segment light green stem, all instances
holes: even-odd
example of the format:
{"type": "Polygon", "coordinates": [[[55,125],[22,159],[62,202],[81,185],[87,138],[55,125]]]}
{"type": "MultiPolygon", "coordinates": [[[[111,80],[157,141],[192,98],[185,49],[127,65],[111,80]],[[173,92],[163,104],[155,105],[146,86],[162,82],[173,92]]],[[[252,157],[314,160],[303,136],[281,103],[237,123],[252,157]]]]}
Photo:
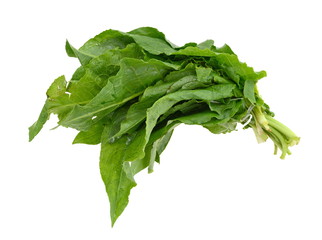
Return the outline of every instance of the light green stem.
{"type": "Polygon", "coordinates": [[[272,117],[266,114],[257,106],[252,112],[256,124],[252,126],[255,132],[259,135],[262,140],[268,137],[274,142],[274,154],[277,154],[277,147],[282,151],[280,158],[283,159],[285,158],[286,154],[292,154],[288,147],[295,145],[299,143],[300,139],[295,133],[283,124],[278,121],[272,117]]]}

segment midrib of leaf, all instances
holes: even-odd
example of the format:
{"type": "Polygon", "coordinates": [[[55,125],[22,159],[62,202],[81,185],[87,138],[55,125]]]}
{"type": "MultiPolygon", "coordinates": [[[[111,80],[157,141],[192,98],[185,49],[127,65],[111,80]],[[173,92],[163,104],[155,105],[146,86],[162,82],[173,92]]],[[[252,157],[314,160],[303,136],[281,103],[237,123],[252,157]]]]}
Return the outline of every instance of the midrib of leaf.
{"type": "Polygon", "coordinates": [[[89,102],[90,101],[82,101],[84,102],[72,103],[63,105],[55,106],[47,110],[51,113],[55,112],[55,110],[56,110],[67,107],[74,106],[80,104],[85,104],[89,102]]]}
{"type": "Polygon", "coordinates": [[[67,121],[68,123],[84,118],[89,117],[95,114],[105,110],[111,108],[120,104],[124,102],[126,102],[142,94],[145,91],[141,91],[127,98],[125,98],[120,101],[115,103],[99,109],[94,111],[89,112],[85,114],[83,114],[77,117],[70,119],[72,120],[67,121]]]}
{"type": "Polygon", "coordinates": [[[90,100],[86,100],[88,101],[84,101],[75,103],[66,104],[59,107],[65,107],[77,105],[81,104],[85,104],[90,102],[90,100]]]}
{"type": "MultiPolygon", "coordinates": [[[[121,184],[121,182],[124,172],[124,163],[123,165],[124,161],[124,159],[125,153],[122,158],[122,165],[120,177],[118,183],[117,189],[116,196],[114,200],[114,218],[117,217],[116,213],[117,205],[116,205],[118,201],[120,188],[121,184]]],[[[113,220],[114,222],[114,219],[113,220]]]]}
{"type": "Polygon", "coordinates": [[[98,57],[95,55],[93,55],[85,52],[79,49],[76,49],[78,52],[93,58],[98,57]]]}

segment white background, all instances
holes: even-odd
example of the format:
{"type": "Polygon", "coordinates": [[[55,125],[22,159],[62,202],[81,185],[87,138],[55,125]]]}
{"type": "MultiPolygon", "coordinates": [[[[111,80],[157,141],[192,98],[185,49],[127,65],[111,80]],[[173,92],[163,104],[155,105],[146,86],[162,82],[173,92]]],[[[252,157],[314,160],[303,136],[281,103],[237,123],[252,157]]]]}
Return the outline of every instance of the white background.
{"type": "Polygon", "coordinates": [[[50,1],[15,1],[2,1],[0,5],[1,36],[0,41],[0,105],[1,109],[0,128],[0,239],[7,240],[31,239],[35,240],[106,239],[216,239],[221,240],[254,239],[294,240],[303,239],[322,240],[322,218],[321,89],[322,85],[321,30],[321,8],[318,0],[294,1],[140,1],[50,1]],[[191,41],[200,42],[207,39],[214,39],[217,46],[228,43],[241,59],[257,70],[266,70],[269,76],[259,82],[259,89],[263,97],[276,114],[276,118],[290,127],[302,138],[300,144],[291,149],[294,154],[283,160],[273,155],[273,143],[257,144],[252,130],[240,131],[225,135],[214,135],[198,126],[182,126],[178,127],[153,174],[141,173],[136,178],[138,186],[132,190],[128,207],[112,229],[110,225],[108,200],[98,168],[99,146],[71,145],[75,132],[71,129],[59,128],[53,131],[48,130],[56,125],[56,120],[53,116],[44,129],[31,144],[27,142],[27,128],[36,120],[45,98],[45,92],[53,79],[63,74],[69,79],[73,71],[78,65],[77,60],[66,57],[64,46],[66,37],[75,47],[80,47],[85,41],[106,29],[129,31],[140,26],[153,26],[164,32],[169,40],[179,45],[191,41]]]}

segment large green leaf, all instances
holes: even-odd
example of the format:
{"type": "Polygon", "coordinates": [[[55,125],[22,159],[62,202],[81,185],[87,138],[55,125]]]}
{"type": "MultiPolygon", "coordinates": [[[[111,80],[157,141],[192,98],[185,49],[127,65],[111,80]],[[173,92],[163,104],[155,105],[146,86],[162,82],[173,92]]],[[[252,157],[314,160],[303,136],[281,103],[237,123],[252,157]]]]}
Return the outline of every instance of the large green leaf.
{"type": "MultiPolygon", "coordinates": [[[[59,104],[60,98],[62,98],[66,97],[66,81],[64,76],[61,76],[56,79],[53,82],[46,92],[47,98],[47,99],[42,109],[37,121],[31,126],[29,128],[29,141],[32,141],[34,138],[41,130],[49,118],[51,113],[53,112],[53,108],[58,106],[59,104]]],[[[54,111],[58,114],[62,113],[66,110],[61,108],[54,111]]]]}
{"type": "Polygon", "coordinates": [[[132,34],[146,36],[153,38],[157,38],[166,41],[165,36],[162,32],[158,31],[156,28],[150,27],[142,27],[135,29],[127,33],[132,34]]]}
{"type": "Polygon", "coordinates": [[[141,144],[140,148],[137,148],[137,155],[135,156],[141,156],[134,159],[130,159],[132,160],[131,164],[131,168],[134,174],[136,174],[151,165],[150,170],[151,172],[153,166],[152,162],[154,162],[162,152],[169,141],[171,137],[174,128],[180,124],[181,123],[177,122],[172,121],[172,122],[163,127],[153,132],[151,135],[150,141],[144,147],[145,130],[143,135],[141,135],[141,144]],[[142,155],[142,151],[143,149],[143,153],[142,155]]]}
{"type": "Polygon", "coordinates": [[[74,80],[70,81],[67,90],[71,93],[70,97],[71,101],[76,103],[90,100],[96,96],[106,84],[110,77],[116,75],[120,68],[120,63],[121,59],[126,58],[133,58],[142,59],[144,55],[141,48],[137,44],[129,44],[126,48],[119,50],[107,50],[101,55],[92,59],[89,63],[80,69],[76,70],[81,73],[74,74],[73,78],[74,80]],[[75,81],[75,77],[79,76],[79,78],[75,81]]]}
{"type": "Polygon", "coordinates": [[[165,38],[164,34],[158,31],[157,29],[149,27],[143,27],[131,31],[127,33],[122,32],[114,30],[108,30],[101,33],[88,41],[78,50],[71,45],[67,40],[66,43],[66,51],[69,56],[73,57],[77,57],[80,61],[82,65],[86,65],[91,59],[102,54],[108,50],[113,49],[121,49],[126,47],[129,43],[135,42],[139,45],[144,49],[150,53],[158,55],[162,53],[169,54],[175,52],[171,44],[165,38]]]}
{"type": "Polygon", "coordinates": [[[128,58],[124,58],[120,60],[120,69],[116,76],[110,77],[106,85],[89,103],[84,106],[76,105],[66,118],[59,122],[62,125],[68,127],[72,127],[79,130],[86,130],[92,123],[92,118],[103,111],[105,115],[112,111],[117,107],[142,94],[147,87],[154,84],[158,81],[163,79],[164,77],[172,68],[160,61],[152,59],[147,62],[138,59],[128,58]]]}
{"type": "Polygon", "coordinates": [[[138,44],[144,49],[150,53],[153,54],[157,55],[162,54],[168,54],[168,55],[175,52],[175,51],[167,42],[163,40],[158,38],[154,38],[146,36],[139,35],[133,34],[129,34],[129,36],[131,36],[137,44],[138,44]]]}
{"type": "Polygon", "coordinates": [[[124,153],[127,150],[128,146],[126,137],[121,138],[113,143],[109,143],[107,140],[109,133],[112,130],[109,123],[105,128],[102,135],[101,151],[100,156],[100,170],[102,178],[106,188],[110,203],[110,214],[112,226],[128,204],[128,199],[131,189],[136,186],[130,166],[129,162],[127,162],[124,153]]]}
{"type": "MultiPolygon", "coordinates": [[[[169,141],[175,127],[182,123],[190,125],[202,125],[210,130],[214,130],[215,128],[220,129],[224,133],[223,127],[228,120],[218,120],[218,114],[209,110],[205,110],[205,111],[189,114],[168,121],[166,125],[152,132],[148,142],[145,147],[144,152],[144,158],[137,157],[143,155],[139,153],[139,147],[137,150],[136,158],[130,160],[132,161],[131,166],[134,174],[148,167],[150,172],[154,171],[153,170],[153,165],[155,161],[159,162],[159,157],[165,148],[169,141]],[[214,124],[217,123],[217,125],[214,124]]],[[[142,143],[144,139],[143,139],[141,135],[141,152],[144,145],[142,143]]],[[[218,130],[217,134],[221,132],[218,130]]],[[[228,131],[227,129],[224,130],[228,131]]]]}
{"type": "Polygon", "coordinates": [[[178,103],[161,116],[160,117],[158,120],[158,123],[160,123],[169,119],[172,119],[176,117],[174,115],[179,112],[181,113],[185,113],[192,112],[195,110],[199,110],[200,111],[204,109],[207,105],[201,103],[194,99],[193,100],[183,101],[178,103]]]}
{"type": "Polygon", "coordinates": [[[196,77],[193,75],[189,75],[191,76],[186,76],[174,82],[162,82],[162,84],[158,84],[150,87],[146,89],[142,96],[141,100],[135,103],[130,107],[128,113],[127,111],[126,119],[122,122],[120,131],[116,135],[117,137],[122,135],[138,125],[144,121],[146,117],[146,113],[147,109],[151,107],[158,99],[166,94],[177,91],[181,88],[187,83],[191,82],[196,81],[196,77]]]}
{"type": "Polygon", "coordinates": [[[240,62],[238,58],[234,53],[230,53],[230,48],[227,46],[219,51],[220,52],[213,51],[207,48],[202,49],[195,47],[189,46],[176,52],[172,53],[172,55],[180,55],[200,57],[210,57],[210,60],[207,60],[207,63],[209,63],[216,68],[223,69],[230,78],[239,84],[241,78],[243,81],[250,80],[256,81],[266,76],[266,72],[264,71],[259,72],[255,72],[253,68],[250,67],[245,63],[240,62]]]}
{"type": "Polygon", "coordinates": [[[116,49],[116,48],[120,49],[124,48],[129,44],[134,42],[132,38],[119,31],[109,29],[103,32],[94,37],[89,40],[78,50],[70,45],[70,44],[67,40],[66,45],[66,51],[69,56],[78,58],[82,65],[86,65],[91,59],[102,54],[106,51],[112,49],[116,49]]]}
{"type": "Polygon", "coordinates": [[[121,127],[119,131],[114,137],[118,137],[126,133],[131,129],[137,126],[143,122],[146,116],[146,110],[153,105],[154,102],[162,96],[165,95],[168,89],[173,83],[166,83],[159,81],[163,84],[158,84],[154,86],[149,87],[146,91],[148,90],[149,93],[144,95],[145,96],[141,98],[141,100],[135,103],[131,106],[126,114],[126,118],[124,120],[121,124],[121,127]]]}
{"type": "Polygon", "coordinates": [[[145,141],[148,142],[151,133],[153,129],[156,124],[159,117],[170,109],[172,106],[181,101],[186,100],[196,99],[206,101],[211,101],[231,97],[233,96],[233,90],[236,86],[232,84],[221,84],[219,85],[215,85],[206,89],[194,90],[184,90],[169,94],[163,97],[156,101],[152,107],[147,110],[146,129],[146,136],[145,141]]]}
{"type": "Polygon", "coordinates": [[[250,80],[255,81],[260,79],[266,76],[266,72],[265,71],[255,72],[253,68],[248,66],[244,63],[240,62],[237,56],[233,54],[221,53],[220,53],[210,59],[208,62],[210,64],[214,67],[217,68],[224,70],[228,77],[238,84],[240,84],[240,80],[242,80],[242,85],[246,80],[250,80]]]}
{"type": "Polygon", "coordinates": [[[146,117],[146,113],[147,109],[153,105],[155,101],[166,94],[177,91],[181,88],[187,83],[191,82],[196,81],[195,72],[195,67],[193,64],[189,64],[183,69],[171,72],[165,77],[164,81],[159,81],[154,85],[147,88],[145,90],[137,103],[135,103],[130,107],[125,120],[122,122],[120,131],[115,135],[118,137],[142,123],[146,117]]]}

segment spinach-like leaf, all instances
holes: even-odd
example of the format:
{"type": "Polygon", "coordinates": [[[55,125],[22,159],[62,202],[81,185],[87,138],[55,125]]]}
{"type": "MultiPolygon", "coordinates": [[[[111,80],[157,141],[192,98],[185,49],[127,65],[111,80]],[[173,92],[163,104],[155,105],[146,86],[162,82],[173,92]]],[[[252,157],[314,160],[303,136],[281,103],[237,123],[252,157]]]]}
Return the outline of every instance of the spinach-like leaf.
{"type": "Polygon", "coordinates": [[[258,141],[263,142],[269,138],[273,141],[276,153],[280,148],[282,160],[290,152],[289,147],[298,143],[300,139],[288,128],[276,120],[269,107],[260,96],[256,85],[259,80],[267,75],[265,71],[256,72],[253,68],[242,62],[227,44],[220,47],[215,46],[213,39],[199,43],[189,42],[179,47],[167,40],[163,33],[152,27],[141,27],[128,32],[109,29],[90,39],[78,50],[67,41],[65,47],[68,56],[78,58],[80,65],[67,83],[64,76],[55,79],[46,92],[47,98],[38,119],[29,129],[30,142],[41,130],[51,114],[57,114],[60,126],[73,128],[79,131],[73,142],[93,145],[101,143],[100,164],[101,175],[110,201],[110,213],[112,226],[128,204],[131,189],[136,185],[134,175],[145,169],[152,173],[155,162],[160,163],[160,156],[169,142],[175,127],[180,124],[199,125],[216,134],[228,133],[236,130],[238,124],[244,124],[243,129],[252,128],[258,141]]]}
{"type": "Polygon", "coordinates": [[[159,117],[166,112],[175,104],[181,101],[185,100],[196,99],[206,101],[211,101],[229,97],[234,96],[232,91],[236,86],[232,84],[222,84],[220,85],[215,85],[206,89],[194,90],[184,90],[169,94],[163,97],[156,101],[152,107],[147,110],[145,142],[148,142],[151,133],[153,129],[156,124],[159,117]]]}
{"type": "Polygon", "coordinates": [[[110,77],[106,85],[89,103],[84,106],[76,105],[70,113],[61,121],[58,123],[66,127],[72,127],[79,130],[86,130],[92,123],[92,118],[104,110],[104,115],[112,111],[117,107],[142,94],[147,87],[162,79],[171,69],[170,67],[157,60],[150,60],[147,62],[137,59],[129,58],[123,58],[120,62],[120,69],[116,76],[110,77]]]}
{"type": "Polygon", "coordinates": [[[112,226],[116,220],[124,210],[128,203],[128,198],[130,191],[136,184],[134,180],[132,171],[129,163],[125,157],[124,153],[127,149],[129,145],[126,144],[127,139],[124,137],[113,143],[109,143],[107,140],[111,130],[110,124],[107,124],[103,131],[102,138],[100,158],[100,169],[102,178],[106,187],[106,189],[110,202],[110,211],[112,226]]]}
{"type": "Polygon", "coordinates": [[[106,120],[104,119],[102,119],[94,124],[86,131],[80,131],[75,138],[73,142],[73,144],[81,143],[84,144],[95,145],[101,143],[102,133],[105,125],[106,120]]]}
{"type": "Polygon", "coordinates": [[[141,100],[131,106],[128,112],[127,111],[126,119],[122,122],[120,131],[117,133],[116,137],[120,136],[138,125],[144,121],[146,117],[146,113],[147,109],[151,107],[158,99],[168,93],[174,92],[182,88],[185,84],[189,82],[196,81],[196,77],[192,75],[191,76],[187,76],[180,79],[175,82],[167,82],[153,86],[147,88],[143,94],[141,100]]]}
{"type": "Polygon", "coordinates": [[[51,113],[54,112],[57,114],[61,114],[66,110],[64,109],[59,108],[59,100],[65,96],[66,86],[66,81],[64,76],[61,76],[54,80],[54,81],[48,89],[46,93],[47,97],[47,99],[42,109],[37,121],[30,127],[29,128],[29,141],[32,141],[34,138],[41,130],[49,118],[51,113]],[[56,108],[55,110],[53,109],[56,108]]]}

